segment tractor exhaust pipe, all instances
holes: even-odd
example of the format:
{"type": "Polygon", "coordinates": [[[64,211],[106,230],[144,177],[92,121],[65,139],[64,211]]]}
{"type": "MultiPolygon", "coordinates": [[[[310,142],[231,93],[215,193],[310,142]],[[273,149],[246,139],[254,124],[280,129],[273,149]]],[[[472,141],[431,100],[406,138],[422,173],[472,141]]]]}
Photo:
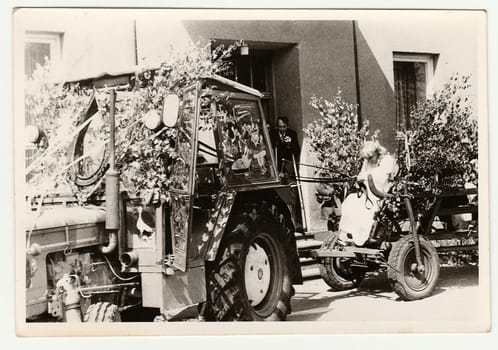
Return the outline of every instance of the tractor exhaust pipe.
{"type": "Polygon", "coordinates": [[[116,249],[118,241],[117,234],[116,232],[110,231],[109,232],[109,241],[107,245],[103,246],[100,247],[100,251],[104,254],[106,254],[106,255],[111,253],[116,249]]]}
{"type": "Polygon", "coordinates": [[[108,254],[115,250],[118,243],[118,239],[117,235],[120,227],[119,212],[119,173],[116,169],[115,162],[115,103],[116,91],[113,89],[110,90],[110,123],[109,162],[109,168],[106,173],[105,185],[106,197],[106,222],[105,227],[109,234],[109,242],[107,246],[100,247],[103,254],[108,254]]]}
{"type": "Polygon", "coordinates": [[[123,269],[125,269],[134,266],[138,263],[138,256],[137,252],[133,251],[128,251],[130,252],[126,252],[121,255],[120,260],[123,269]]]}

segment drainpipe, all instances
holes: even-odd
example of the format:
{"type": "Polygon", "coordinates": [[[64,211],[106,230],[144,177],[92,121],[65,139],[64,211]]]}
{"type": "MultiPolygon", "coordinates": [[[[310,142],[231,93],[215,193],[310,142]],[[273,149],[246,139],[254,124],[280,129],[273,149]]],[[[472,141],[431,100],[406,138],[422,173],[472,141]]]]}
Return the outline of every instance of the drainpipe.
{"type": "Polygon", "coordinates": [[[133,22],[133,28],[134,46],[134,53],[135,65],[139,66],[138,65],[138,52],[137,35],[137,23],[136,18],[133,22]]]}
{"type": "Polygon", "coordinates": [[[105,227],[109,234],[109,242],[107,246],[101,246],[101,253],[108,254],[114,251],[118,243],[118,239],[117,235],[120,227],[119,212],[119,173],[116,169],[115,164],[115,99],[116,91],[112,88],[110,91],[110,136],[109,149],[110,153],[109,160],[109,168],[106,174],[105,184],[106,198],[106,222],[105,227]]]}
{"type": "Polygon", "coordinates": [[[357,40],[357,21],[353,19],[352,23],[353,27],[353,46],[354,64],[355,76],[356,98],[356,102],[358,106],[357,112],[358,118],[358,127],[361,128],[363,123],[362,121],[361,108],[360,84],[359,73],[358,57],[357,40]]]}

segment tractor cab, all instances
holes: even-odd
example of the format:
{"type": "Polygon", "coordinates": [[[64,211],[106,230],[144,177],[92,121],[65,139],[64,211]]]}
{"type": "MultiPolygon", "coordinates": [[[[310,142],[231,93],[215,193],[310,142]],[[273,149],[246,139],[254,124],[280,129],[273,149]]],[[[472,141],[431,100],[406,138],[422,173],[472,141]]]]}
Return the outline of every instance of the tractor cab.
{"type": "Polygon", "coordinates": [[[193,261],[198,256],[202,256],[204,252],[192,248],[203,246],[202,237],[194,233],[191,239],[192,249],[188,250],[190,232],[193,225],[206,224],[195,222],[201,217],[208,219],[206,215],[188,215],[194,211],[208,211],[214,209],[222,191],[234,192],[259,190],[269,187],[280,186],[267,127],[262,111],[259,92],[253,89],[221,77],[215,77],[198,82],[185,90],[179,111],[177,125],[178,135],[176,143],[177,157],[172,167],[170,192],[171,196],[173,252],[175,256],[175,266],[185,272],[189,260],[193,261]],[[194,217],[193,222],[189,221],[188,217],[194,217]]]}

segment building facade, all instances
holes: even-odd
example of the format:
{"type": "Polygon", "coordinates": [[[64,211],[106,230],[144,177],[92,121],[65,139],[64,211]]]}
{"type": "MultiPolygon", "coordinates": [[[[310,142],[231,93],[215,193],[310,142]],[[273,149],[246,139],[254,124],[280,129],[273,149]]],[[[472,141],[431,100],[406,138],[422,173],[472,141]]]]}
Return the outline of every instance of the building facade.
{"type": "Polygon", "coordinates": [[[175,10],[51,9],[33,10],[21,9],[15,15],[17,52],[24,64],[18,64],[16,74],[31,74],[36,64],[48,57],[60,67],[60,79],[66,81],[82,80],[105,73],[116,74],[137,65],[156,66],[173,51],[178,50],[190,41],[213,46],[242,41],[249,51],[236,54],[230,78],[251,86],[264,93],[263,106],[268,120],[273,126],[277,116],[288,116],[292,128],[296,130],[303,148],[302,157],[310,158],[302,129],[319,116],[309,104],[312,95],[331,99],[340,88],[347,102],[358,103],[361,120],[369,120],[372,130],[380,129],[380,140],[390,151],[394,151],[396,131],[410,126],[409,109],[439,88],[455,73],[472,76],[472,93],[476,100],[476,109],[479,115],[485,112],[478,109],[478,87],[482,85],[482,56],[484,52],[484,14],[480,12],[438,11],[284,11],[224,11],[217,10],[189,11],[175,10]]]}
{"type": "Polygon", "coordinates": [[[215,45],[243,40],[250,50],[237,61],[238,74],[231,77],[265,93],[265,110],[271,123],[277,115],[287,115],[293,128],[299,131],[317,116],[309,105],[310,97],[314,95],[331,98],[339,87],[348,101],[359,104],[361,118],[371,122],[373,129],[381,129],[381,138],[391,149],[395,129],[409,125],[408,110],[416,101],[423,99],[434,89],[440,88],[453,72],[472,76],[474,85],[478,83],[480,42],[479,31],[482,25],[482,14],[478,12],[441,11],[427,12],[398,11],[394,14],[378,11],[350,13],[351,19],[338,18],[336,12],[318,11],[313,12],[287,11],[274,19],[254,20],[259,14],[249,11],[245,13],[217,11],[189,12],[161,10],[68,10],[46,9],[42,10],[21,10],[17,15],[24,33],[24,74],[31,74],[36,64],[48,57],[61,67],[61,80],[76,80],[101,74],[123,71],[135,65],[155,65],[174,50],[190,41],[215,45]],[[243,19],[231,19],[244,15],[243,19]]]}

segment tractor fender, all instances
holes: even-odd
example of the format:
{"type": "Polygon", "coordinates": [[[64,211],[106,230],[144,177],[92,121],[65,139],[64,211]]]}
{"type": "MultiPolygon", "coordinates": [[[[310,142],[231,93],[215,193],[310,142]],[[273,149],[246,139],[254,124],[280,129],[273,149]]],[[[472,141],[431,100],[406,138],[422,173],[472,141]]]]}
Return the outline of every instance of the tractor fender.
{"type": "Polygon", "coordinates": [[[219,192],[215,207],[210,216],[208,224],[209,235],[211,238],[208,245],[206,256],[206,261],[214,261],[216,257],[219,246],[229,219],[236,196],[236,192],[227,190],[219,192]]]}
{"type": "Polygon", "coordinates": [[[297,284],[302,283],[302,276],[294,231],[294,223],[288,207],[281,197],[280,191],[272,189],[266,189],[264,190],[238,192],[226,190],[219,193],[215,207],[208,223],[210,240],[208,245],[205,259],[208,261],[214,261],[225,232],[230,223],[231,216],[239,205],[251,203],[263,204],[271,207],[278,212],[279,220],[285,224],[285,245],[288,258],[289,270],[290,268],[293,283],[297,284]]]}

